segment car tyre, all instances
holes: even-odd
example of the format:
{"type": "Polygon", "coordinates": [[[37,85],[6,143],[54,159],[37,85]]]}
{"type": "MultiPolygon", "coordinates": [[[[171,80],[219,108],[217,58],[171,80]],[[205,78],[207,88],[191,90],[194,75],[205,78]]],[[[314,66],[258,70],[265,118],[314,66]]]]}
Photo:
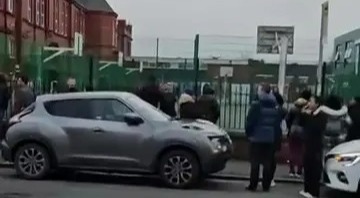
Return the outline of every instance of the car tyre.
{"type": "Polygon", "coordinates": [[[161,157],[159,165],[159,172],[160,176],[163,181],[168,187],[180,189],[184,189],[194,187],[201,179],[201,175],[199,162],[195,155],[185,150],[175,150],[168,152],[161,157]]]}
{"type": "Polygon", "coordinates": [[[50,171],[50,156],[47,150],[43,147],[37,144],[27,144],[17,149],[17,150],[15,154],[14,164],[15,166],[16,172],[20,177],[31,180],[37,180],[45,178],[49,173],[50,171]]]}

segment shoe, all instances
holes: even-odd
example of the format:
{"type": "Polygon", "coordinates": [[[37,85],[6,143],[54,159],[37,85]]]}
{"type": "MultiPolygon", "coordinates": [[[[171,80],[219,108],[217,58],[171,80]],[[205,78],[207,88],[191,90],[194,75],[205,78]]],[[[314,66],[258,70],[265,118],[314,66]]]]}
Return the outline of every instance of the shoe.
{"type": "Polygon", "coordinates": [[[311,194],[306,192],[303,190],[299,192],[300,195],[306,198],[314,198],[311,194]]]}
{"type": "Polygon", "coordinates": [[[246,190],[250,192],[256,192],[256,188],[248,186],[247,188],[246,186],[246,190]]]}
{"type": "Polygon", "coordinates": [[[302,178],[302,174],[295,174],[294,177],[300,179],[302,178]]]}
{"type": "Polygon", "coordinates": [[[295,176],[295,174],[293,173],[289,173],[289,177],[292,178],[296,177],[295,176]]]}
{"type": "Polygon", "coordinates": [[[271,187],[276,187],[276,184],[274,180],[272,180],[271,185],[271,187]]]}

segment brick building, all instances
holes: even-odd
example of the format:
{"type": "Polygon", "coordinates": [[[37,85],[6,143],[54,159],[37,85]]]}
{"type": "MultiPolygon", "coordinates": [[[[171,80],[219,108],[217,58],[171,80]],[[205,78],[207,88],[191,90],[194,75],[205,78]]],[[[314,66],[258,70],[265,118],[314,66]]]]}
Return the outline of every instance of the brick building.
{"type": "MultiPolygon", "coordinates": [[[[102,60],[117,60],[118,52],[121,51],[127,55],[131,55],[131,31],[132,27],[128,25],[118,25],[117,14],[109,5],[106,0],[24,0],[20,1],[14,0],[0,0],[0,38],[1,42],[0,53],[3,56],[7,55],[9,60],[5,62],[5,58],[1,57],[1,61],[2,65],[8,65],[14,62],[15,57],[22,57],[27,54],[32,53],[34,45],[39,46],[46,46],[73,47],[75,31],[81,33],[85,38],[85,53],[91,54],[102,60]],[[124,39],[119,42],[120,37],[124,39]]],[[[121,20],[119,24],[123,24],[125,20],[121,20]]]]}

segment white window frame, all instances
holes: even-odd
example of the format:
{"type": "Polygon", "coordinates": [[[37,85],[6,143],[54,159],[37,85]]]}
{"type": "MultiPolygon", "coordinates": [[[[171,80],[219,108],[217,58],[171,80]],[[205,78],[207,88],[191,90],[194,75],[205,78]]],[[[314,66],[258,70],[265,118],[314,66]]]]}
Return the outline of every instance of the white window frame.
{"type": "Polygon", "coordinates": [[[115,24],[116,26],[116,20],[113,20],[112,23],[112,45],[115,46],[116,34],[116,29],[115,24]]]}
{"type": "Polygon", "coordinates": [[[40,10],[41,4],[40,0],[35,0],[36,2],[36,10],[35,14],[36,12],[35,17],[35,21],[36,25],[40,25],[40,10]]]}
{"type": "Polygon", "coordinates": [[[355,75],[358,75],[359,71],[359,68],[360,64],[359,66],[360,51],[360,44],[356,44],[355,47],[356,50],[355,51],[356,55],[355,53],[355,70],[354,68],[355,75]]]}
{"type": "Polygon", "coordinates": [[[40,5],[40,25],[41,27],[45,27],[45,0],[41,0],[40,5]]]}
{"type": "Polygon", "coordinates": [[[348,49],[346,49],[345,53],[344,58],[347,59],[351,58],[352,52],[352,47],[350,46],[349,45],[348,49]]]}
{"type": "Polygon", "coordinates": [[[10,58],[15,58],[15,42],[12,38],[8,38],[8,54],[10,58]]]}
{"type": "Polygon", "coordinates": [[[14,11],[14,0],[7,0],[7,10],[9,13],[13,13],[14,11]]]}
{"type": "Polygon", "coordinates": [[[33,22],[33,18],[32,14],[33,4],[32,5],[33,0],[28,0],[27,14],[27,18],[29,22],[33,22]]]}

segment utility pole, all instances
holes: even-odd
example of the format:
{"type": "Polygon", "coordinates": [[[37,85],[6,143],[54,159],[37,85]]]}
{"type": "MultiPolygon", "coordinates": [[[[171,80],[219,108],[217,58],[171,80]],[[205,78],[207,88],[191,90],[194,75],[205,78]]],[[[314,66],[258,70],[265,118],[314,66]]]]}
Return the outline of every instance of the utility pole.
{"type": "Polygon", "coordinates": [[[323,67],[323,60],[324,42],[325,42],[327,38],[328,26],[328,21],[329,7],[329,3],[327,0],[326,2],[322,4],[321,19],[320,37],[319,48],[319,57],[317,71],[317,80],[316,93],[317,95],[321,95],[323,93],[321,93],[323,89],[322,86],[324,86],[322,83],[322,77],[323,71],[322,73],[323,67]]]}
{"type": "Polygon", "coordinates": [[[193,62],[194,60],[195,77],[195,83],[194,88],[196,101],[198,97],[198,89],[199,67],[199,34],[197,34],[195,38],[194,49],[194,57],[193,62]]]}
{"type": "Polygon", "coordinates": [[[288,40],[287,36],[283,36],[282,38],[281,36],[280,51],[280,62],[278,74],[278,86],[279,92],[282,96],[284,93],[286,76],[286,72],[287,56],[288,44],[289,40],[288,40]]]}
{"type": "Polygon", "coordinates": [[[158,65],[159,61],[158,63],[159,59],[158,61],[159,57],[159,38],[157,38],[156,41],[156,68],[158,68],[158,65]]]}

